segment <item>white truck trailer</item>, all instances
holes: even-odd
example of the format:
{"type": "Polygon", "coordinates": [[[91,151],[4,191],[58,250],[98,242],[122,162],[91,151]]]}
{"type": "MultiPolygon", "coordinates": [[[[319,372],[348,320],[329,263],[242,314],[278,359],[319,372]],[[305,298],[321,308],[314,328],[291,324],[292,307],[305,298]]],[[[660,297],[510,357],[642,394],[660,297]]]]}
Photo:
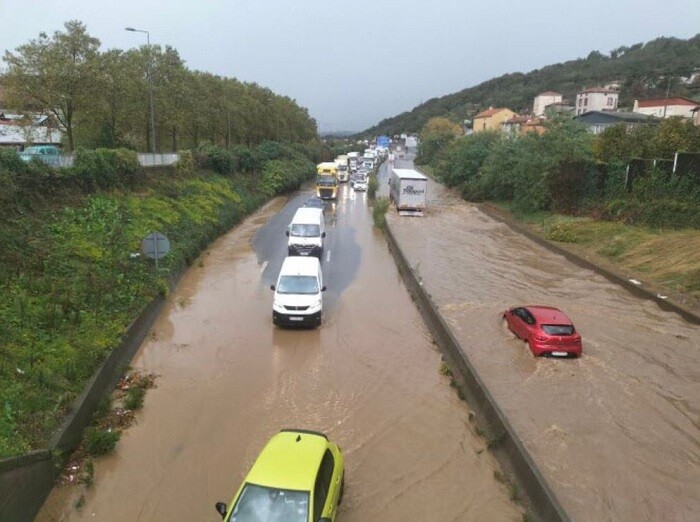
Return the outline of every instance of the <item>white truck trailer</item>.
{"type": "Polygon", "coordinates": [[[427,184],[428,180],[425,175],[412,169],[393,169],[389,183],[390,187],[390,199],[396,206],[399,215],[422,216],[424,211],[427,207],[427,184]]]}

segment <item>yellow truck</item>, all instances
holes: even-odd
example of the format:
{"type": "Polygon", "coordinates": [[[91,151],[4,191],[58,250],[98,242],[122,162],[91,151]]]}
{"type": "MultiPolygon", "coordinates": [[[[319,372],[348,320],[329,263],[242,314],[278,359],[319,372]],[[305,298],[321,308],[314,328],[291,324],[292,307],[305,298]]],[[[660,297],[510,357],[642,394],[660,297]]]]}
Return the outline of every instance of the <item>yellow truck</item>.
{"type": "Polygon", "coordinates": [[[337,200],[338,190],[338,168],[335,162],[325,162],[317,165],[316,193],[319,198],[337,200]]]}

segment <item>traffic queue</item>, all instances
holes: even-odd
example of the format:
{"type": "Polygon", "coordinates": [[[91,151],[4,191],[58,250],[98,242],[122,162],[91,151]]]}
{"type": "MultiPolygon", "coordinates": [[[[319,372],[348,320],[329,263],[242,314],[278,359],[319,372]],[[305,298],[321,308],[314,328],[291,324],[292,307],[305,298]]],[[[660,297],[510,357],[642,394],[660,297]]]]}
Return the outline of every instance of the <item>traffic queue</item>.
{"type": "Polygon", "coordinates": [[[340,156],[333,162],[324,162],[317,165],[316,196],[296,211],[286,230],[288,256],[284,261],[276,282],[270,288],[274,291],[272,319],[275,326],[296,326],[317,327],[322,323],[323,307],[323,292],[327,289],[324,283],[321,263],[324,251],[324,240],[326,236],[324,210],[326,200],[338,200],[339,184],[348,182],[352,173],[353,190],[360,191],[367,191],[367,164],[373,165],[380,152],[366,152],[360,167],[358,152],[340,156]]]}

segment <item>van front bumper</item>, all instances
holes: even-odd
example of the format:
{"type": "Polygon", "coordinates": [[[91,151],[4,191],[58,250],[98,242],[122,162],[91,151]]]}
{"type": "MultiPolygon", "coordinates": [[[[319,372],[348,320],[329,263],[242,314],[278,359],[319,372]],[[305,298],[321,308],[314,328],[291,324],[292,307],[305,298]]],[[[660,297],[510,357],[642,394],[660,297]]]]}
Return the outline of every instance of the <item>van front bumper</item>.
{"type": "Polygon", "coordinates": [[[319,326],[321,323],[321,310],[315,313],[303,315],[291,313],[291,314],[276,312],[278,311],[273,310],[273,322],[275,325],[292,326],[319,326]]]}

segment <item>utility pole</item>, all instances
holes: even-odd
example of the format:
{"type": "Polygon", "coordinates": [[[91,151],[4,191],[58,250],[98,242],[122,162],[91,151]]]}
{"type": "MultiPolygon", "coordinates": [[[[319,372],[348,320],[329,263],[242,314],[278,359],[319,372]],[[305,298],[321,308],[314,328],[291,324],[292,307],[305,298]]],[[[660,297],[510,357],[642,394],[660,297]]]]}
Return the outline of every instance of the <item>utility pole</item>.
{"type": "Polygon", "coordinates": [[[668,79],[667,84],[666,94],[664,103],[663,118],[664,120],[666,117],[668,100],[669,98],[670,88],[671,78],[669,75],[668,79]]]}
{"type": "Polygon", "coordinates": [[[150,44],[150,35],[149,31],[136,29],[132,27],[126,27],[125,31],[145,33],[147,37],[147,47],[148,55],[147,72],[149,88],[150,117],[151,137],[151,152],[156,153],[156,136],[155,123],[154,100],[154,96],[152,78],[152,56],[150,44]]]}

